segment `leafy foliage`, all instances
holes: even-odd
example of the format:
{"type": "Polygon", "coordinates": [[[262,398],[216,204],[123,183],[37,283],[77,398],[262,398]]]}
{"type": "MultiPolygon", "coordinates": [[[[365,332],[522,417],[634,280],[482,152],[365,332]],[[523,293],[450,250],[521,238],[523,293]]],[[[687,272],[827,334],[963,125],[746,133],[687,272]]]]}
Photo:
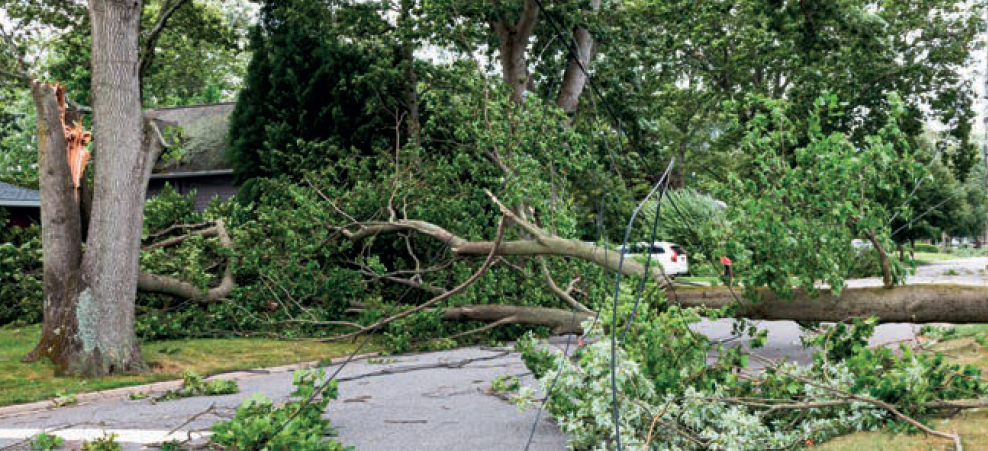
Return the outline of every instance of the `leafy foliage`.
{"type": "Polygon", "coordinates": [[[120,451],[123,449],[119,442],[116,441],[117,435],[112,433],[94,439],[91,441],[84,441],[82,445],[82,449],[88,451],[120,451]]]}
{"type": "Polygon", "coordinates": [[[0,94],[0,149],[4,149],[0,154],[0,181],[18,186],[34,189],[39,188],[39,174],[37,157],[36,116],[30,113],[33,107],[29,93],[25,91],[13,91],[8,98],[0,94]]]}
{"type": "Polygon", "coordinates": [[[239,393],[239,388],[236,380],[230,379],[217,379],[207,382],[203,380],[202,376],[194,372],[188,371],[182,374],[183,383],[181,388],[177,390],[170,390],[160,396],[156,397],[155,400],[160,401],[166,401],[197,396],[214,396],[239,393]]]}
{"type": "Polygon", "coordinates": [[[321,417],[331,399],[335,399],[338,395],[336,380],[331,381],[325,390],[315,397],[316,390],[324,383],[325,374],[321,370],[301,370],[294,373],[293,382],[295,389],[291,394],[294,399],[280,406],[276,406],[260,393],[245,401],[237,410],[234,419],[217,423],[212,426],[213,433],[211,440],[213,444],[234,449],[265,449],[275,451],[299,450],[306,451],[341,451],[345,449],[338,441],[325,439],[326,435],[333,435],[329,421],[321,417]],[[305,402],[311,398],[313,402],[305,402]]]}
{"type": "MultiPolygon", "coordinates": [[[[750,121],[734,123],[746,131],[741,145],[744,153],[738,157],[746,162],[745,172],[731,173],[725,183],[715,185],[714,193],[728,204],[727,220],[732,226],[723,246],[724,252],[736,261],[738,281],[746,287],[767,286],[784,297],[791,293],[793,277],[806,291],[815,292],[816,282],[822,280],[839,292],[855,257],[851,244],[852,240],[874,232],[885,249],[892,249],[888,219],[893,211],[908,218],[906,181],[923,171],[896,121],[903,108],[895,108],[878,134],[865,137],[863,146],[856,145],[842,132],[824,132],[828,118],[843,116],[843,109],[834,95],[820,97],[805,124],[808,130],[802,131],[791,119],[788,103],[754,98],[740,109],[755,112],[750,121]],[[796,137],[804,133],[808,140],[803,146],[796,137]]],[[[899,279],[905,275],[902,267],[895,266],[892,274],[899,279]]],[[[889,103],[898,105],[893,95],[889,103]]]]}
{"type": "Polygon", "coordinates": [[[50,435],[43,433],[41,433],[31,438],[30,447],[32,451],[52,451],[61,448],[65,441],[60,437],[54,435],[50,435]]]}
{"type": "Polygon", "coordinates": [[[3,212],[0,208],[0,277],[5,281],[0,286],[0,325],[9,324],[32,324],[41,321],[42,307],[41,303],[43,286],[42,277],[42,253],[40,231],[37,226],[23,228],[7,225],[3,212]]]}
{"type": "MultiPolygon", "coordinates": [[[[631,323],[621,342],[612,368],[610,340],[602,331],[612,326],[608,317],[591,326],[590,343],[570,358],[530,337],[517,344],[523,359],[549,395],[546,406],[566,433],[571,434],[571,448],[611,449],[615,438],[611,399],[611,372],[616,371],[622,444],[632,449],[732,449],[747,450],[799,446],[809,441],[818,442],[847,431],[875,429],[892,419],[887,412],[870,403],[848,398],[847,394],[888,402],[910,415],[928,413],[924,406],[931,401],[984,395],[988,389],[976,367],[947,364],[942,355],[915,354],[904,346],[899,349],[902,356],[887,348],[871,349],[865,345],[874,328],[875,319],[837,326],[808,343],[822,348],[808,367],[794,364],[770,365],[760,374],[744,376],[737,369],[747,366],[750,356],[739,347],[728,349],[689,329],[704,315],[716,317],[719,313],[666,305],[662,296],[646,299],[639,305],[642,315],[630,316],[634,292],[626,288],[619,298],[619,324],[631,323]]],[[[764,340],[764,332],[742,324],[753,348],[764,340]]],[[[533,394],[522,388],[521,400],[533,394]]]]}

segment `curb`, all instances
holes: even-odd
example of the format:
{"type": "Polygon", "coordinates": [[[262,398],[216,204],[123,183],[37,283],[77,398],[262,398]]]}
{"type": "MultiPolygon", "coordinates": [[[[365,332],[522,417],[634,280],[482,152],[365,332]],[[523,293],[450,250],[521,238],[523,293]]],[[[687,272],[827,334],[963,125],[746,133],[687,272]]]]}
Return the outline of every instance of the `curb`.
{"type": "MultiPolygon", "coordinates": [[[[75,395],[78,402],[71,405],[59,407],[53,400],[40,401],[31,403],[0,407],[0,419],[4,419],[59,408],[68,408],[97,402],[124,398],[133,393],[140,393],[155,394],[177,389],[183,384],[181,379],[153,383],[130,386],[94,392],[82,393],[75,395]]],[[[297,370],[319,367],[327,367],[344,362],[351,357],[345,356],[322,361],[323,365],[318,361],[312,361],[274,367],[245,370],[236,370],[212,375],[204,380],[224,379],[243,380],[283,373],[293,372],[297,370]]],[[[378,352],[357,355],[351,358],[355,361],[379,355],[378,352]]]]}

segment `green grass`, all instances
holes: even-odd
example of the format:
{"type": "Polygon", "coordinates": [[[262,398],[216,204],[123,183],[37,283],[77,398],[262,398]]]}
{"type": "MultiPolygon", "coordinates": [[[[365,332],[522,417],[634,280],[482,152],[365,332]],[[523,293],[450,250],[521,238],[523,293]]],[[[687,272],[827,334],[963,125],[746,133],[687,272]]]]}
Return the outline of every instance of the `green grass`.
{"type": "MultiPolygon", "coordinates": [[[[100,379],[87,379],[71,377],[54,377],[52,364],[45,362],[21,363],[20,359],[33,349],[40,336],[39,325],[17,328],[0,328],[0,406],[50,399],[61,396],[181,378],[183,371],[194,371],[205,376],[227,371],[284,365],[312,361],[322,361],[346,355],[353,351],[355,344],[295,342],[258,338],[168,340],[142,344],[143,357],[151,369],[147,374],[109,377],[100,379]]],[[[375,348],[367,347],[363,352],[373,352],[375,348]]]]}
{"type": "MultiPolygon", "coordinates": [[[[894,450],[898,451],[955,450],[954,444],[951,440],[920,434],[892,434],[888,432],[877,431],[875,432],[862,432],[843,436],[819,445],[812,448],[824,451],[877,451],[894,450]]],[[[964,450],[985,450],[988,445],[988,411],[967,411],[947,419],[932,419],[927,424],[934,429],[941,431],[958,433],[961,437],[964,450]]]]}
{"type": "Polygon", "coordinates": [[[710,283],[713,287],[720,283],[719,277],[709,276],[678,276],[675,281],[688,282],[705,282],[710,283]]]}
{"type": "Polygon", "coordinates": [[[968,337],[972,337],[976,335],[984,335],[988,334],[988,324],[969,324],[967,325],[961,325],[953,326],[954,336],[959,338],[968,337]]]}
{"type": "Polygon", "coordinates": [[[955,255],[949,254],[932,253],[924,252],[915,252],[915,259],[918,264],[927,264],[938,261],[956,260],[962,258],[955,255]]]}

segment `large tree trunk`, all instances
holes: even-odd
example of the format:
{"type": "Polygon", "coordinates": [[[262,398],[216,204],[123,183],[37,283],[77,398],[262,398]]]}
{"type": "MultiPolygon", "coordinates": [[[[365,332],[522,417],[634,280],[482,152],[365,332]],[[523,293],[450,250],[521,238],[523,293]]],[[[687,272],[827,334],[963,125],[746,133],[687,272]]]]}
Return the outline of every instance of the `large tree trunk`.
{"type": "Polygon", "coordinates": [[[25,357],[24,361],[30,361],[42,356],[48,357],[63,371],[65,366],[59,364],[68,360],[77,327],[77,319],[73,308],[80,280],[79,266],[82,258],[80,209],[76,190],[72,183],[66,150],[67,145],[59,100],[63,88],[36,81],[31,81],[31,90],[37,113],[39,164],[40,168],[42,241],[45,257],[43,261],[43,284],[44,290],[42,338],[34,350],[25,357]]]}
{"type": "Polygon", "coordinates": [[[399,25],[403,30],[405,34],[402,38],[401,46],[402,46],[403,63],[405,67],[406,86],[405,91],[405,106],[408,112],[407,127],[410,136],[416,144],[421,145],[419,103],[419,97],[415,67],[415,58],[414,53],[415,43],[411,35],[413,25],[411,16],[414,5],[413,0],[402,0],[399,18],[399,25]]]}
{"type": "Polygon", "coordinates": [[[134,329],[135,307],[144,198],[157,143],[155,133],[144,133],[144,121],[141,107],[138,71],[138,37],[141,1],[109,0],[90,0],[89,9],[92,26],[92,85],[95,141],[97,145],[93,208],[86,251],[82,264],[82,278],[76,310],[80,321],[79,339],[82,345],[68,365],[74,373],[100,375],[144,370],[144,364],[134,329]]]}
{"type": "Polygon", "coordinates": [[[529,84],[529,75],[526,54],[531,35],[538,18],[539,8],[535,0],[524,0],[523,8],[517,22],[513,24],[509,23],[505,18],[491,22],[490,25],[498,39],[498,47],[504,81],[512,88],[511,101],[516,104],[521,104],[529,84]]]}
{"type": "MultiPolygon", "coordinates": [[[[570,55],[564,75],[560,93],[556,104],[566,112],[572,114],[577,111],[580,97],[587,83],[587,76],[584,70],[588,68],[596,53],[596,43],[587,28],[576,26],[573,32],[573,49],[579,58],[579,62],[570,55]]],[[[596,13],[600,7],[600,0],[593,0],[591,4],[592,12],[596,13]]]]}
{"type": "Polygon", "coordinates": [[[138,31],[141,1],[91,0],[89,6],[92,29],[92,84],[95,137],[97,145],[92,213],[85,253],[81,253],[81,228],[78,197],[65,154],[65,138],[54,125],[50,95],[43,89],[36,89],[41,138],[44,248],[46,306],[42,338],[32,357],[43,356],[52,359],[58,374],[93,376],[142,371],[145,367],[134,330],[135,302],[145,192],[151,168],[160,148],[158,137],[154,132],[145,133],[138,77],[138,31]]]}
{"type": "MultiPolygon", "coordinates": [[[[988,323],[988,288],[977,286],[930,284],[919,284],[888,289],[881,287],[855,288],[844,288],[838,298],[829,290],[821,290],[818,297],[810,297],[804,290],[796,289],[791,300],[781,299],[765,289],[758,289],[758,301],[753,301],[743,298],[743,293],[736,293],[741,300],[736,307],[736,316],[764,320],[825,321],[841,321],[853,318],[876,316],[883,322],[924,323],[988,323]]],[[[667,295],[670,301],[686,307],[701,307],[718,308],[735,304],[735,294],[725,288],[679,288],[667,295]]]]}

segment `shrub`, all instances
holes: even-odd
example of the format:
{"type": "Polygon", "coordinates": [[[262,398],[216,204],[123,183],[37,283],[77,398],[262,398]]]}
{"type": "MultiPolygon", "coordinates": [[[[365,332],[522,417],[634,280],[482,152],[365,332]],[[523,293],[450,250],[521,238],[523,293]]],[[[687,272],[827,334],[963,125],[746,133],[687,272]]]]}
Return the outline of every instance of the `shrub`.
{"type": "Polygon", "coordinates": [[[3,226],[4,220],[0,217],[0,280],[4,280],[0,285],[0,326],[7,324],[31,324],[40,322],[42,315],[43,283],[42,276],[42,252],[40,228],[36,226],[25,228],[3,226]]]}
{"type": "Polygon", "coordinates": [[[934,245],[930,244],[920,243],[916,243],[914,248],[916,252],[935,253],[939,253],[940,249],[939,246],[934,245]]]}

